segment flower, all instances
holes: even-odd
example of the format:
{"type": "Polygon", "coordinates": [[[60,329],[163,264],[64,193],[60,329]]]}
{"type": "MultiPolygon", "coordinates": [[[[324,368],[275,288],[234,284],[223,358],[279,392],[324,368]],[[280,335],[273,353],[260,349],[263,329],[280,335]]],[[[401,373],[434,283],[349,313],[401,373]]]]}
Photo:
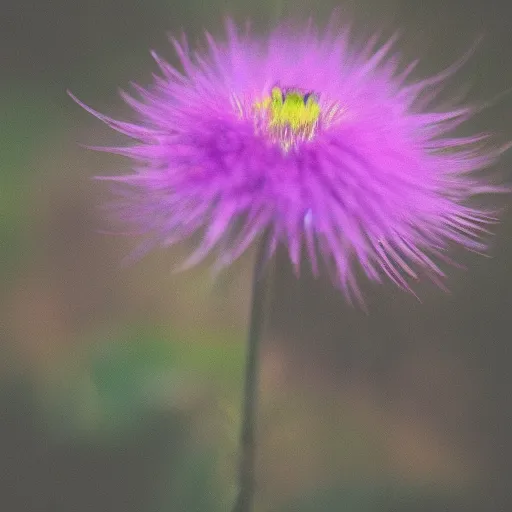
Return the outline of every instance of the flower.
{"type": "Polygon", "coordinates": [[[137,233],[146,234],[145,251],[156,245],[165,247],[193,236],[201,238],[198,247],[183,266],[195,265],[211,252],[217,252],[217,268],[225,267],[242,254],[265,231],[269,259],[280,242],[286,246],[292,263],[298,271],[303,251],[317,275],[320,257],[335,273],[335,282],[351,297],[363,301],[356,276],[358,266],[368,278],[380,282],[385,274],[400,287],[411,290],[409,281],[425,274],[441,286],[439,260],[448,260],[444,253],[453,242],[478,253],[487,249],[480,237],[496,219],[494,210],[469,205],[472,196],[501,190],[476,173],[494,162],[500,151],[483,148],[484,135],[456,137],[449,133],[473,115],[475,107],[433,108],[432,103],[444,81],[458,69],[468,56],[436,76],[413,82],[409,77],[416,63],[400,68],[398,55],[392,52],[396,36],[379,47],[376,37],[358,49],[350,40],[348,29],[339,31],[334,18],[321,34],[311,23],[301,29],[284,24],[265,38],[257,38],[228,20],[225,41],[218,41],[206,33],[207,50],[191,52],[186,40],[172,40],[183,69],[182,73],[152,52],[161,72],[149,88],[134,85],[139,99],[122,92],[123,99],[138,113],[137,123],[119,122],[78,103],[111,127],[137,141],[128,147],[94,148],[131,157],[138,164],[131,175],[102,178],[123,186],[116,213],[137,233]]]}

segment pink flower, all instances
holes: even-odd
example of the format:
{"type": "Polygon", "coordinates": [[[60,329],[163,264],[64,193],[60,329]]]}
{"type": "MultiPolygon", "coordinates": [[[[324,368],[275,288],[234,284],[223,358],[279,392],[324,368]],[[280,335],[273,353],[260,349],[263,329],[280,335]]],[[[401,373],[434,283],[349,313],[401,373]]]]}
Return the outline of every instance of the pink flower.
{"type": "Polygon", "coordinates": [[[108,125],[136,141],[126,148],[97,148],[127,156],[137,163],[131,175],[104,178],[123,185],[116,212],[135,232],[148,235],[143,248],[166,247],[199,233],[201,242],[184,266],[196,264],[210,253],[215,252],[218,268],[231,264],[266,230],[267,256],[273,255],[279,242],[284,244],[297,271],[304,250],[314,273],[318,273],[319,257],[335,270],[336,281],[350,298],[362,300],[355,274],[358,265],[370,279],[380,281],[385,274],[400,287],[410,290],[409,282],[423,273],[439,284],[444,272],[437,265],[452,242],[478,252],[487,249],[480,237],[496,219],[496,212],[467,204],[474,195],[503,191],[502,187],[492,185],[477,173],[494,162],[501,151],[482,148],[486,136],[457,137],[449,134],[472,115],[474,109],[464,106],[442,111],[431,106],[441,85],[461,65],[462,61],[434,77],[415,82],[408,80],[415,63],[399,70],[399,58],[392,50],[396,37],[379,48],[373,39],[360,50],[350,43],[348,32],[338,29],[334,20],[321,34],[311,25],[298,29],[282,25],[265,38],[257,38],[227,22],[227,39],[220,43],[206,33],[207,52],[190,52],[186,41],[172,40],[183,69],[181,73],[153,53],[162,73],[148,90],[135,85],[139,100],[123,92],[124,99],[139,115],[135,124],[113,120],[81,105],[108,125]]]}

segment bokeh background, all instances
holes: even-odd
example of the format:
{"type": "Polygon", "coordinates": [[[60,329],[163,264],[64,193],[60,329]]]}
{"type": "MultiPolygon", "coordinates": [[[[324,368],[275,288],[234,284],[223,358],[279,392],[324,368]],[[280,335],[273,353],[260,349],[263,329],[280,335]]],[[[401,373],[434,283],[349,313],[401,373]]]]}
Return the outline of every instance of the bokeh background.
{"type": "MultiPolygon", "coordinates": [[[[220,35],[225,13],[240,21],[251,18],[260,33],[285,15],[324,22],[336,3],[330,0],[237,1],[115,0],[2,0],[0,9],[0,509],[10,512],[100,512],[227,511],[234,496],[240,401],[253,252],[247,254],[219,279],[213,281],[206,265],[179,275],[170,271],[188,247],[155,253],[126,269],[119,264],[137,241],[99,234],[106,222],[100,207],[109,194],[104,185],[91,180],[92,175],[128,172],[127,159],[88,151],[77,144],[107,144],[123,141],[66,96],[67,88],[98,110],[126,119],[131,114],[118,97],[118,87],[129,88],[131,80],[147,85],[156,67],[149,55],[150,48],[176,63],[165,33],[184,30],[195,43],[204,28],[220,35]]],[[[450,295],[425,285],[419,288],[422,303],[390,286],[365,286],[370,315],[348,306],[326,277],[316,280],[306,273],[297,281],[282,254],[276,260],[263,353],[259,426],[257,511],[297,512],[458,511],[512,511],[512,241],[512,211],[496,230],[490,259],[454,252],[469,270],[449,269],[450,295]]],[[[466,89],[470,101],[488,101],[512,87],[512,8],[507,0],[356,0],[339,3],[361,43],[380,28],[384,37],[400,27],[403,61],[422,56],[416,77],[436,72],[460,57],[483,34],[483,39],[469,62],[447,87],[446,99],[466,89]]],[[[512,96],[504,95],[463,129],[493,131],[498,145],[512,138],[512,96]]],[[[505,154],[499,171],[504,180],[512,181],[512,157],[505,154]]]]}

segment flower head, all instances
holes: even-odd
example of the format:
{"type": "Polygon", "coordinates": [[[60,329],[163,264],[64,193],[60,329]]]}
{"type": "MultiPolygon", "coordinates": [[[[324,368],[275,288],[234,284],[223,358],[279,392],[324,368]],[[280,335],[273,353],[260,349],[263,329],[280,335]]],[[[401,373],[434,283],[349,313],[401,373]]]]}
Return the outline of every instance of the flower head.
{"type": "Polygon", "coordinates": [[[486,249],[480,238],[486,225],[496,220],[492,211],[468,205],[471,196],[500,190],[475,174],[495,161],[499,151],[485,150],[478,146],[485,136],[455,137],[448,134],[472,115],[472,108],[460,107],[443,110],[431,106],[440,85],[459,67],[460,62],[437,76],[414,82],[408,78],[415,64],[400,69],[398,56],[392,52],[396,37],[378,48],[374,39],[358,50],[349,40],[349,32],[336,30],[334,21],[321,35],[311,24],[300,30],[282,26],[265,38],[257,38],[227,22],[227,38],[221,43],[206,34],[207,50],[191,53],[186,42],[172,41],[183,67],[182,73],[153,53],[162,73],[149,88],[136,87],[138,99],[123,93],[124,100],[139,114],[137,124],[116,121],[83,106],[113,128],[137,141],[127,148],[98,148],[126,155],[138,163],[132,175],[105,178],[126,186],[118,205],[120,217],[138,232],[148,235],[147,249],[154,244],[166,247],[199,233],[201,242],[185,265],[195,264],[216,250],[218,267],[230,264],[266,230],[267,255],[271,256],[280,242],[284,243],[294,266],[298,269],[303,248],[316,274],[319,256],[335,270],[335,280],[349,296],[361,297],[355,274],[358,265],[370,279],[380,281],[384,274],[402,288],[410,289],[408,282],[423,273],[436,281],[444,274],[437,264],[452,241],[476,252],[486,249]]]}

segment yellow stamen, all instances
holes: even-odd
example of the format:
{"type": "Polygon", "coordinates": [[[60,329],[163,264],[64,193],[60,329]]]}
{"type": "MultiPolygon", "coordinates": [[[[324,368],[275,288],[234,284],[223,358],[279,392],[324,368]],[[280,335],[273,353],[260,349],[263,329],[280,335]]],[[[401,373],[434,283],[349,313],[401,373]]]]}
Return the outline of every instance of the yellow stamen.
{"type": "Polygon", "coordinates": [[[295,90],[284,92],[280,87],[274,87],[271,92],[271,96],[253,104],[253,108],[260,116],[273,140],[279,143],[286,150],[299,141],[310,140],[313,136],[320,116],[321,110],[317,100],[310,94],[304,94],[295,90]]]}

